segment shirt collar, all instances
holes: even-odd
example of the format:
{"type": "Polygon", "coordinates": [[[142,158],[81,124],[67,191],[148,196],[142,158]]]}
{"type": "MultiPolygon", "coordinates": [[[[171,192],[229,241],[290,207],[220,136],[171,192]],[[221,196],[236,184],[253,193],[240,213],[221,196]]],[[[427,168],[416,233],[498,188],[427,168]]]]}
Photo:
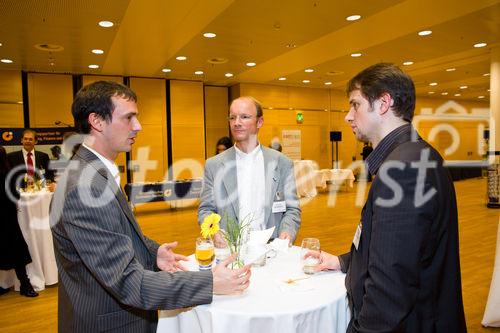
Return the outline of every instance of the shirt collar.
{"type": "MultiPolygon", "coordinates": [[[[29,152],[23,147],[22,149],[23,153],[24,156],[26,157],[29,152]]],[[[31,152],[33,157],[35,154],[35,149],[34,148],[31,152]]]]}
{"type": "Polygon", "coordinates": [[[90,151],[96,155],[99,159],[106,167],[111,174],[115,179],[116,180],[119,175],[119,171],[118,168],[115,163],[109,160],[90,147],[84,143],[82,143],[83,146],[90,151]]]}
{"type": "Polygon", "coordinates": [[[375,175],[382,164],[388,156],[394,149],[396,144],[400,143],[403,140],[410,140],[410,135],[414,130],[412,125],[408,123],[401,126],[395,129],[383,138],[377,146],[368,157],[365,162],[366,162],[368,170],[371,175],[375,175]]]}
{"type": "Polygon", "coordinates": [[[255,157],[261,150],[261,146],[259,143],[251,152],[247,153],[246,153],[241,150],[235,145],[234,145],[237,157],[244,158],[251,157],[255,157]]]}

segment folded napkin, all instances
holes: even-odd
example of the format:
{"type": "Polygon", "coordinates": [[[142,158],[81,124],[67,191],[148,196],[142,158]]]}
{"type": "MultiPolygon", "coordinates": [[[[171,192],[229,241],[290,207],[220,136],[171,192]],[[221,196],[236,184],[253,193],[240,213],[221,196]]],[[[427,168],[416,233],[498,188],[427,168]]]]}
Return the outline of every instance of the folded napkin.
{"type": "Polygon", "coordinates": [[[270,245],[270,249],[271,248],[277,251],[277,252],[288,253],[289,247],[289,240],[287,239],[282,239],[276,238],[268,245],[270,245]]]}

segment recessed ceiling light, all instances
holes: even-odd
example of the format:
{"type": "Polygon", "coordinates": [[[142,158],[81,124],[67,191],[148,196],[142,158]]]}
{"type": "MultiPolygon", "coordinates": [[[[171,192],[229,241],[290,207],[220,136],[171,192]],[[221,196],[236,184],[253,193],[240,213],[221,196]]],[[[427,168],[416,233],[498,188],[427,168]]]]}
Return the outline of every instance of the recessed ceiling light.
{"type": "Polygon", "coordinates": [[[254,62],[250,62],[246,63],[246,66],[251,67],[257,66],[256,65],[256,63],[254,62]]]}
{"type": "Polygon", "coordinates": [[[183,61],[187,59],[187,57],[185,56],[178,56],[177,55],[176,60],[183,61]]]}
{"type": "Polygon", "coordinates": [[[286,77],[281,77],[277,79],[280,81],[285,81],[286,79],[286,77]]]}
{"type": "Polygon", "coordinates": [[[487,43],[483,42],[480,42],[473,45],[475,46],[473,47],[477,48],[481,48],[487,46],[487,43]]]}
{"type": "Polygon", "coordinates": [[[100,67],[98,66],[100,65],[92,64],[87,67],[91,69],[96,69],[100,67]]]}
{"type": "Polygon", "coordinates": [[[0,43],[0,47],[1,46],[4,44],[0,43]]]}
{"type": "Polygon", "coordinates": [[[303,83],[310,83],[310,80],[302,80],[303,83]]]}
{"type": "Polygon", "coordinates": [[[486,97],[482,95],[481,95],[476,98],[480,99],[484,99],[486,97]]]}
{"type": "Polygon", "coordinates": [[[209,38],[215,38],[216,36],[216,34],[211,32],[207,32],[203,34],[204,37],[209,38]]]}
{"type": "Polygon", "coordinates": [[[430,86],[437,86],[438,83],[434,82],[429,83],[430,86]]]}
{"type": "Polygon", "coordinates": [[[402,63],[404,64],[402,65],[408,66],[414,64],[414,62],[412,61],[406,61],[402,63]]]}
{"type": "Polygon", "coordinates": [[[442,92],[441,95],[445,95],[444,96],[448,95],[448,92],[442,92]]]}
{"type": "Polygon", "coordinates": [[[93,48],[92,53],[97,54],[99,55],[104,53],[104,51],[100,49],[94,49],[93,48]]]}
{"type": "Polygon", "coordinates": [[[330,85],[333,83],[329,81],[324,83],[326,85],[330,85]]]}
{"type": "Polygon", "coordinates": [[[347,21],[355,21],[360,19],[361,17],[360,15],[354,14],[356,15],[351,15],[347,17],[346,18],[347,21]]]}
{"type": "Polygon", "coordinates": [[[53,62],[48,63],[51,65],[49,66],[55,66],[55,63],[53,62]]]}
{"type": "Polygon", "coordinates": [[[353,53],[352,52],[351,57],[359,57],[363,55],[360,53],[353,53]]]}
{"type": "Polygon", "coordinates": [[[483,76],[488,77],[486,76],[490,76],[490,73],[484,73],[483,76]]]}
{"type": "Polygon", "coordinates": [[[490,92],[490,89],[487,89],[487,92],[490,92]]]}
{"type": "Polygon", "coordinates": [[[447,68],[446,71],[448,72],[452,72],[456,70],[456,68],[447,68]]]}
{"type": "Polygon", "coordinates": [[[429,91],[428,94],[434,94],[436,92],[432,91],[429,91]]]}
{"type": "Polygon", "coordinates": [[[199,70],[200,71],[195,71],[194,74],[197,75],[202,75],[205,73],[203,71],[199,70]]]}
{"type": "Polygon", "coordinates": [[[10,64],[14,62],[10,59],[3,58],[5,59],[1,59],[0,62],[8,64],[10,64]]]}
{"type": "Polygon", "coordinates": [[[418,35],[421,36],[427,36],[432,34],[432,31],[430,30],[425,30],[418,32],[418,35]]]}
{"type": "Polygon", "coordinates": [[[460,86],[459,89],[466,89],[469,87],[465,85],[462,86],[460,86]]]}
{"type": "Polygon", "coordinates": [[[225,77],[229,77],[227,78],[232,77],[235,76],[231,73],[225,73],[225,77]]]}
{"type": "Polygon", "coordinates": [[[113,22],[109,21],[101,21],[97,24],[99,24],[99,26],[106,28],[112,27],[114,24],[113,22]]]}
{"type": "Polygon", "coordinates": [[[454,94],[455,97],[459,97],[462,95],[459,93],[454,94]]]}
{"type": "Polygon", "coordinates": [[[314,69],[309,68],[304,70],[304,71],[308,73],[310,73],[314,72],[314,69]]]}
{"type": "Polygon", "coordinates": [[[171,69],[169,68],[164,68],[163,67],[162,72],[167,73],[171,72],[171,69]]]}

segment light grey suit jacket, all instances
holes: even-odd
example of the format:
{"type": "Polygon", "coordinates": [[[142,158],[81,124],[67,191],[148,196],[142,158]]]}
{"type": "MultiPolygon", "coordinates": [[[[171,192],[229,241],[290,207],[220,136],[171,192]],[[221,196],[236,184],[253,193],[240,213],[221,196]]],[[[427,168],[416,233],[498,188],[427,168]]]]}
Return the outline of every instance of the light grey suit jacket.
{"type": "Polygon", "coordinates": [[[59,287],[58,318],[59,332],[156,332],[157,310],[177,308],[209,303],[212,301],[212,272],[185,272],[171,273],[160,271],[156,265],[156,256],[158,244],[143,235],[121,191],[103,163],[88,149],[81,147],[71,161],[58,184],[51,206],[50,219],[60,280],[59,287]]]}
{"type": "MultiPolygon", "coordinates": [[[[277,226],[272,237],[278,237],[281,232],[286,231],[295,239],[301,222],[301,211],[296,189],[292,161],[280,152],[261,146],[263,154],[265,173],[265,220],[266,228],[277,226]],[[272,213],[272,202],[286,200],[286,212],[272,213]]],[[[222,153],[208,159],[205,165],[203,187],[201,197],[201,203],[198,210],[198,223],[202,224],[204,217],[213,212],[217,213],[223,217],[225,213],[230,217],[238,220],[239,208],[238,192],[237,188],[236,155],[235,147],[232,147],[222,153]]],[[[227,223],[222,219],[221,228],[225,229],[227,223]]]]}

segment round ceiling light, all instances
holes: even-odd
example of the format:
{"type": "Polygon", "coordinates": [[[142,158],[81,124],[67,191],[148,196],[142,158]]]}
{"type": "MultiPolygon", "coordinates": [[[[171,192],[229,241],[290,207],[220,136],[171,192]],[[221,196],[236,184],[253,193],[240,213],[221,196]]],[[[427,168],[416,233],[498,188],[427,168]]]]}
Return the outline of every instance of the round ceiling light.
{"type": "Polygon", "coordinates": [[[92,64],[87,67],[91,69],[96,69],[100,67],[98,66],[100,65],[92,64]]]}
{"type": "Polygon", "coordinates": [[[257,66],[256,65],[256,63],[254,62],[250,62],[246,63],[246,66],[251,67],[257,66]]]}
{"type": "Polygon", "coordinates": [[[432,34],[432,31],[430,30],[425,30],[418,32],[418,35],[421,36],[427,36],[432,34]]]}
{"type": "Polygon", "coordinates": [[[347,17],[346,18],[347,21],[355,21],[360,19],[361,17],[361,15],[360,15],[354,14],[356,15],[351,15],[347,17]]]}
{"type": "Polygon", "coordinates": [[[206,38],[215,38],[217,35],[215,33],[209,32],[207,32],[202,35],[206,38]]]}
{"type": "Polygon", "coordinates": [[[228,78],[235,76],[231,73],[225,73],[225,77],[229,77],[228,78]]]}
{"type": "Polygon", "coordinates": [[[108,21],[104,20],[98,23],[100,27],[108,28],[114,26],[114,23],[112,21],[108,21]]]}
{"type": "Polygon", "coordinates": [[[0,59],[0,62],[8,64],[10,64],[14,62],[10,59],[4,58],[5,59],[0,59]]]}
{"type": "Polygon", "coordinates": [[[93,49],[91,52],[95,54],[100,55],[104,53],[104,51],[100,49],[93,49]]]}
{"type": "Polygon", "coordinates": [[[187,60],[187,57],[185,56],[178,56],[177,55],[176,60],[183,61],[187,60]]]}
{"type": "Polygon", "coordinates": [[[353,53],[352,52],[351,57],[356,57],[354,58],[359,57],[360,57],[363,55],[360,53],[353,53]]]}
{"type": "Polygon", "coordinates": [[[162,72],[167,73],[171,72],[171,69],[169,68],[164,68],[163,67],[162,72]]]}

